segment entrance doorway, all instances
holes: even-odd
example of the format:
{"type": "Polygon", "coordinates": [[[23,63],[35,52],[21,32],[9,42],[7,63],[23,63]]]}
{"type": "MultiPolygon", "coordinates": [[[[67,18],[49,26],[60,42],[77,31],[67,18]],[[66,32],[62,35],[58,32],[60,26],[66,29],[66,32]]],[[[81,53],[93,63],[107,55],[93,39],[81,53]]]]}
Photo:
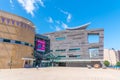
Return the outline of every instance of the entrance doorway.
{"type": "Polygon", "coordinates": [[[29,68],[33,67],[33,63],[35,59],[31,58],[22,58],[23,61],[24,59],[23,64],[23,68],[29,68]]]}
{"type": "Polygon", "coordinates": [[[66,63],[65,62],[61,62],[57,65],[60,66],[66,66],[66,63]]]}

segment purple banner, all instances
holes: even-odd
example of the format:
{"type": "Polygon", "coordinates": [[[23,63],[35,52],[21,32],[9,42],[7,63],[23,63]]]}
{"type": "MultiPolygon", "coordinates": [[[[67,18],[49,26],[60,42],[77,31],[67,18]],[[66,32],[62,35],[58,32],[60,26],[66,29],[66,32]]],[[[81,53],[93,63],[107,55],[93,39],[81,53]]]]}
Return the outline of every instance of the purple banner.
{"type": "Polygon", "coordinates": [[[5,19],[6,18],[2,17],[2,23],[4,23],[5,19]]]}
{"type": "Polygon", "coordinates": [[[15,21],[13,20],[12,20],[12,21],[13,26],[15,21]]]}
{"type": "Polygon", "coordinates": [[[7,19],[7,24],[11,23],[10,22],[10,19],[7,19]]]}
{"type": "Polygon", "coordinates": [[[37,40],[36,45],[36,50],[39,51],[40,51],[44,52],[45,50],[45,44],[46,44],[44,40],[37,40]]]}
{"type": "Polygon", "coordinates": [[[17,20],[16,22],[17,26],[19,26],[19,22],[17,20]]]}

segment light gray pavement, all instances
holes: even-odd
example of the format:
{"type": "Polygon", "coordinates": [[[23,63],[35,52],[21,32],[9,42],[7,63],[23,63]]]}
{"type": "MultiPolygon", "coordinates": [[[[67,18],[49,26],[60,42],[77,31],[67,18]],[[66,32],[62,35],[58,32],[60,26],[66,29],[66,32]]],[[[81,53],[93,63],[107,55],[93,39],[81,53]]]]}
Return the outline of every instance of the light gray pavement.
{"type": "Polygon", "coordinates": [[[120,70],[106,69],[92,69],[94,68],[90,69],[84,68],[66,67],[50,67],[48,68],[40,68],[37,70],[36,68],[22,69],[0,69],[0,80],[120,80],[120,70]]]}

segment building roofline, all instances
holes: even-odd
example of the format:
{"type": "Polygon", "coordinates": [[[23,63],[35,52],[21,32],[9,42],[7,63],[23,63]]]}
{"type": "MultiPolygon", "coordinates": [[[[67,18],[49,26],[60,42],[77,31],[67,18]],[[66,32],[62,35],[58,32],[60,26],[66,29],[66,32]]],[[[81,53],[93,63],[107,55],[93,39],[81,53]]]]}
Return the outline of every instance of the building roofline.
{"type": "Polygon", "coordinates": [[[87,23],[83,25],[76,27],[72,28],[68,28],[64,30],[60,31],[51,32],[45,33],[42,35],[52,34],[62,32],[69,30],[83,30],[87,28],[91,23],[89,23],[91,22],[87,23]]]}
{"type": "Polygon", "coordinates": [[[82,30],[87,28],[91,23],[90,22],[83,25],[76,27],[72,28],[68,28],[65,30],[82,30]]]}
{"type": "Polygon", "coordinates": [[[68,28],[65,30],[58,31],[52,32],[44,33],[41,35],[46,35],[58,33],[65,32],[66,31],[67,32],[77,30],[81,30],[94,31],[104,31],[104,29],[102,28],[89,29],[85,29],[92,23],[88,22],[90,23],[87,23],[83,25],[76,27],[72,28],[68,28]]]}

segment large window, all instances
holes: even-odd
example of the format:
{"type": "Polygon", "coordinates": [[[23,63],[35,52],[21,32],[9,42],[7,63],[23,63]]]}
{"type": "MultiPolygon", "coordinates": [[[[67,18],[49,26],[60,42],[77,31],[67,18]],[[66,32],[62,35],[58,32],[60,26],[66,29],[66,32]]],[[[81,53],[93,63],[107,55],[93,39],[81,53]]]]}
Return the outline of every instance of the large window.
{"type": "Polygon", "coordinates": [[[88,34],[88,42],[91,43],[98,43],[99,41],[99,35],[97,34],[88,34]]]}
{"type": "Polygon", "coordinates": [[[65,37],[58,37],[54,40],[58,41],[65,40],[65,37]]]}
{"type": "Polygon", "coordinates": [[[99,48],[92,48],[88,50],[90,51],[89,52],[90,58],[97,58],[99,55],[99,48]]]}

